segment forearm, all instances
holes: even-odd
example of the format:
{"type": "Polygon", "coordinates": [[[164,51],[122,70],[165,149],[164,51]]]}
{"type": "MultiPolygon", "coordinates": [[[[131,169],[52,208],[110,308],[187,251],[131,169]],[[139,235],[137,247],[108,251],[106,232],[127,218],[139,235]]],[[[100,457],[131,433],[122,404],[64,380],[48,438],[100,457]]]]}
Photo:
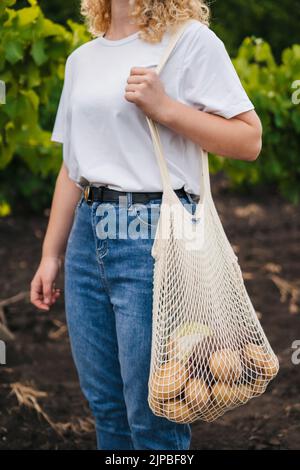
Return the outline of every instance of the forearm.
{"type": "Polygon", "coordinates": [[[162,124],[198,144],[207,151],[221,156],[250,161],[255,160],[259,154],[261,149],[261,124],[255,112],[253,111],[247,113],[247,118],[248,122],[239,118],[235,118],[227,119],[220,116],[201,111],[178,101],[174,100],[167,96],[163,108],[157,120],[162,124]]]}
{"type": "Polygon", "coordinates": [[[67,241],[73,221],[74,211],[75,208],[80,196],[80,190],[68,176],[66,167],[63,164],[57,178],[51,206],[50,216],[46,233],[43,244],[42,253],[42,257],[50,257],[63,258],[67,241]]]}

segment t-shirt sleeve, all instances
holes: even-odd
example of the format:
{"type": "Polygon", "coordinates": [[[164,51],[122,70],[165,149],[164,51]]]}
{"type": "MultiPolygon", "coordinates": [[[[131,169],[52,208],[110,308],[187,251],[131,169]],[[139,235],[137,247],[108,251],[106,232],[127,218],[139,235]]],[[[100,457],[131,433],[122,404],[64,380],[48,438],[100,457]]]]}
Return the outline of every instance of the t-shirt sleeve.
{"type": "Polygon", "coordinates": [[[223,42],[211,29],[204,25],[198,26],[193,34],[185,53],[182,66],[180,85],[180,95],[185,103],[198,108],[199,110],[219,115],[229,119],[241,113],[254,109],[254,106],[243,87],[223,42]]]}
{"type": "Polygon", "coordinates": [[[63,161],[68,170],[68,176],[75,182],[78,187],[80,187],[79,180],[79,171],[75,156],[72,150],[73,146],[72,147],[70,128],[70,97],[72,86],[71,56],[69,56],[66,61],[64,82],[58,106],[53,129],[51,137],[51,141],[61,143],[63,144],[63,161]]]}
{"type": "Polygon", "coordinates": [[[70,60],[70,56],[66,59],[65,70],[65,74],[63,87],[60,98],[58,106],[54,125],[51,137],[51,141],[55,142],[64,143],[66,138],[66,134],[67,122],[66,123],[67,116],[67,112],[70,90],[71,92],[71,79],[70,60]]]}

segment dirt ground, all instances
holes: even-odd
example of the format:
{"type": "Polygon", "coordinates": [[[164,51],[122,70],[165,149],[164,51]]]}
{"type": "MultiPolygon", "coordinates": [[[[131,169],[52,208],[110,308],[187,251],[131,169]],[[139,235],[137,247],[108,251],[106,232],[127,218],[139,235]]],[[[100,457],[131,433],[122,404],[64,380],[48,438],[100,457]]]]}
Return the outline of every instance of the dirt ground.
{"type": "MultiPolygon", "coordinates": [[[[262,192],[247,197],[232,195],[227,189],[226,181],[220,177],[211,179],[216,206],[228,237],[239,257],[247,289],[267,335],[280,361],[280,373],[264,395],[229,413],[214,423],[198,423],[193,425],[192,449],[274,449],[300,449],[300,365],[293,365],[291,360],[293,340],[300,339],[300,263],[299,255],[300,227],[299,209],[282,200],[278,195],[262,192]]],[[[7,345],[7,364],[0,366],[0,449],[73,449],[86,450],[95,448],[93,423],[86,403],[81,394],[71,356],[65,322],[63,296],[50,313],[40,313],[24,298],[4,308],[8,326],[15,335],[15,339],[7,345]]],[[[0,276],[1,288],[0,300],[28,290],[30,281],[39,261],[40,251],[47,219],[46,215],[38,217],[22,215],[0,219],[0,276]]],[[[63,287],[62,272],[58,286],[63,287]]]]}

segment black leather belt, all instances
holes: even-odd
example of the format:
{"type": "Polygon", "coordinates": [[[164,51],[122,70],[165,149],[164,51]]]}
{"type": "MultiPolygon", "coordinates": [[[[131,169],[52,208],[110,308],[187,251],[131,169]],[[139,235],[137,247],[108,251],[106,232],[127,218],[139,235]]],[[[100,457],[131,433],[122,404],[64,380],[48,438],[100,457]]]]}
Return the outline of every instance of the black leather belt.
{"type": "MultiPolygon", "coordinates": [[[[118,202],[120,196],[127,196],[127,192],[125,192],[109,189],[108,187],[102,186],[99,187],[90,185],[86,185],[83,189],[83,193],[85,201],[89,204],[91,204],[95,201],[108,202],[118,202]]],[[[158,199],[162,197],[163,192],[132,192],[132,203],[146,203],[153,199],[158,199]]],[[[174,190],[178,197],[184,196],[188,195],[182,187],[181,189],[174,190]]]]}

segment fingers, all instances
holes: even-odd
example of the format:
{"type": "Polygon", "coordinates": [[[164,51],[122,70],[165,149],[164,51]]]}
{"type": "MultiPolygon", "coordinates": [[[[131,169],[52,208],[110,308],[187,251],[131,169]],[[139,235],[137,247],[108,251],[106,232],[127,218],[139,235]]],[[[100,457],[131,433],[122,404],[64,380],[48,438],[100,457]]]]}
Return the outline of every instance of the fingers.
{"type": "Polygon", "coordinates": [[[154,80],[158,78],[156,71],[148,68],[141,68],[135,67],[130,70],[130,74],[127,81],[129,83],[139,83],[145,81],[150,81],[154,80]]]}
{"type": "Polygon", "coordinates": [[[147,75],[142,75],[144,76],[138,75],[134,75],[136,76],[129,76],[127,80],[127,83],[130,84],[135,84],[137,85],[145,83],[151,83],[152,79],[153,78],[147,75]]]}
{"type": "Polygon", "coordinates": [[[142,90],[143,88],[142,84],[137,85],[135,84],[130,84],[132,85],[127,85],[125,88],[125,92],[130,93],[135,93],[142,90]]]}
{"type": "Polygon", "coordinates": [[[142,68],[136,67],[131,69],[131,74],[127,80],[127,84],[125,88],[125,93],[129,93],[128,98],[135,98],[132,94],[142,90],[148,86],[154,84],[155,80],[157,80],[157,76],[154,76],[155,72],[151,71],[147,68],[142,68]]]}
{"type": "Polygon", "coordinates": [[[43,289],[42,282],[41,278],[34,278],[31,284],[30,296],[30,300],[32,304],[36,306],[38,308],[44,310],[49,310],[49,306],[44,303],[43,298],[43,289]]]}
{"type": "Polygon", "coordinates": [[[133,92],[133,94],[136,90],[138,88],[134,85],[127,85],[125,88],[125,92],[133,92]]]}
{"type": "Polygon", "coordinates": [[[48,305],[51,303],[52,293],[53,281],[48,279],[44,279],[43,284],[43,289],[44,303],[48,305]]]}
{"type": "Polygon", "coordinates": [[[53,286],[54,283],[49,280],[44,281],[39,277],[33,279],[32,284],[31,282],[30,299],[31,303],[40,309],[47,311],[49,310],[51,305],[55,303],[61,293],[60,289],[53,286]]]}
{"type": "Polygon", "coordinates": [[[144,76],[137,75],[135,76],[129,76],[127,80],[127,83],[130,84],[139,84],[143,83],[144,79],[144,76]]]}
{"type": "Polygon", "coordinates": [[[142,94],[139,89],[134,89],[136,90],[128,91],[126,89],[125,94],[125,99],[126,99],[130,102],[137,104],[138,104],[141,102],[142,98],[142,94]]]}
{"type": "MultiPolygon", "coordinates": [[[[132,67],[130,70],[130,75],[145,75],[149,73],[149,68],[145,67],[132,67]]],[[[152,72],[151,70],[150,72],[152,72]]]]}
{"type": "Polygon", "coordinates": [[[148,116],[154,117],[157,113],[157,105],[165,95],[165,91],[163,85],[156,72],[146,67],[132,67],[130,75],[127,80],[127,84],[125,88],[125,94],[124,98],[128,101],[136,105],[148,116]]]}

